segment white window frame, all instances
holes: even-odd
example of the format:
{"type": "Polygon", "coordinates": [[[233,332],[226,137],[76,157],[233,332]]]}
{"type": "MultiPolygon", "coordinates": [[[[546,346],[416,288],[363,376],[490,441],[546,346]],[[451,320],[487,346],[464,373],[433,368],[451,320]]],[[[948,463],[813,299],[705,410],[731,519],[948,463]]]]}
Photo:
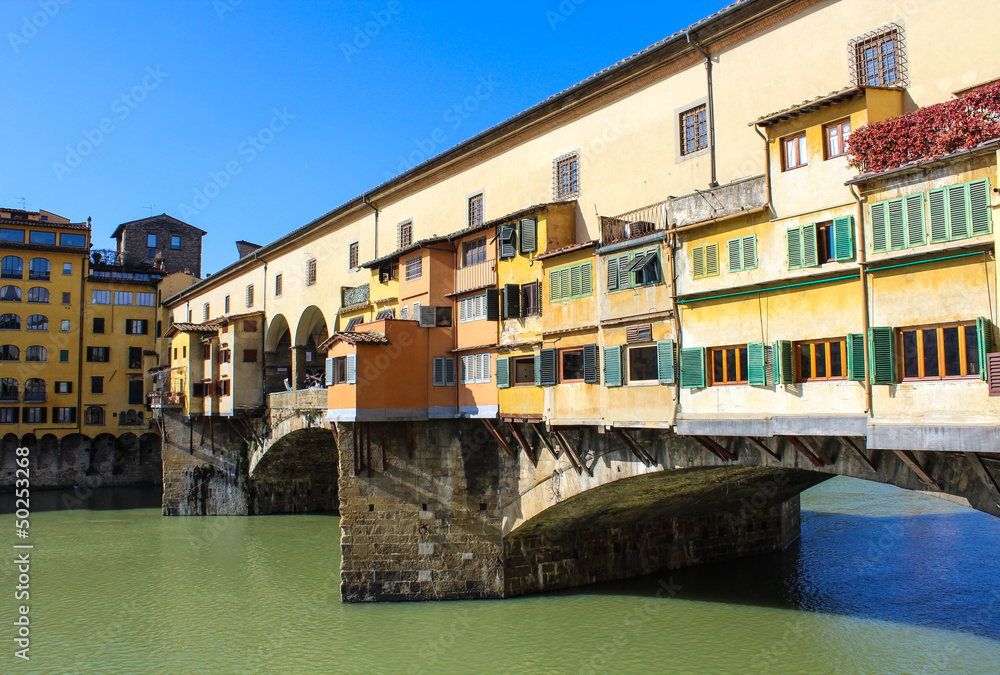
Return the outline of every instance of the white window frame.
{"type": "Polygon", "coordinates": [[[484,320],[487,318],[486,307],[486,293],[475,294],[459,300],[459,323],[467,323],[480,320],[484,320]]]}
{"type": "Polygon", "coordinates": [[[112,305],[112,296],[110,290],[96,290],[92,290],[92,304],[103,305],[112,305]]]}
{"type": "Polygon", "coordinates": [[[407,282],[420,278],[422,275],[422,256],[418,255],[407,259],[405,262],[405,268],[404,277],[407,282]]]}
{"type": "Polygon", "coordinates": [[[468,354],[461,357],[461,384],[487,384],[491,382],[491,352],[487,352],[476,354],[468,354]]]}

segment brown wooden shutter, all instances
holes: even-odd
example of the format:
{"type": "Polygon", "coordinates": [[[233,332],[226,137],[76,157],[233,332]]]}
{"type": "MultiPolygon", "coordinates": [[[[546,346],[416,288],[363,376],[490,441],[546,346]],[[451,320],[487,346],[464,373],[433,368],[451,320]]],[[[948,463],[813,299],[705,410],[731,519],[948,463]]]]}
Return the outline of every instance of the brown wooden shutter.
{"type": "Polygon", "coordinates": [[[986,363],[987,379],[990,397],[1000,397],[1000,352],[992,353],[986,355],[986,363]]]}
{"type": "Polygon", "coordinates": [[[629,326],[626,330],[626,339],[628,343],[647,342],[652,341],[651,323],[629,326]]]}

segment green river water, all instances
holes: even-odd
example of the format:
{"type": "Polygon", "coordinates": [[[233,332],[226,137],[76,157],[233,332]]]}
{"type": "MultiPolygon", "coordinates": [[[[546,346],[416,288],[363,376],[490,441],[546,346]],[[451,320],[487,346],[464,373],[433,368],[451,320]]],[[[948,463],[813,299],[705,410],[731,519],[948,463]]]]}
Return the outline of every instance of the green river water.
{"type": "Polygon", "coordinates": [[[70,509],[31,513],[30,662],[15,658],[16,572],[13,563],[14,515],[0,515],[0,530],[9,543],[0,572],[1,673],[949,673],[1000,673],[1000,520],[937,499],[861,481],[836,478],[802,494],[803,539],[779,554],[622,582],[503,601],[349,605],[339,603],[339,518],[319,515],[236,518],[165,518],[147,504],[158,497],[133,491],[108,491],[101,506],[148,505],[143,508],[70,509]]]}

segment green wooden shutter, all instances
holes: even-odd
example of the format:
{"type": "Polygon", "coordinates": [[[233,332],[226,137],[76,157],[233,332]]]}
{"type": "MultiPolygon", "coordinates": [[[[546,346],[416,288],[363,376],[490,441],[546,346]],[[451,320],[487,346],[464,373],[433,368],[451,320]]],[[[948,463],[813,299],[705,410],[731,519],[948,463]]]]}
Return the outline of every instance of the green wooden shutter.
{"type": "Polygon", "coordinates": [[[581,282],[581,295],[586,296],[592,295],[593,291],[593,266],[591,262],[587,262],[580,266],[581,282]]]}
{"type": "Polygon", "coordinates": [[[515,237],[515,227],[512,223],[507,225],[502,225],[499,230],[499,257],[502,259],[514,258],[516,254],[515,237]]]}
{"type": "Polygon", "coordinates": [[[879,202],[871,205],[870,210],[870,222],[872,233],[872,249],[874,253],[887,252],[887,235],[886,226],[887,222],[886,215],[886,202],[879,202]]]}
{"type": "Polygon", "coordinates": [[[813,267],[818,266],[818,252],[817,248],[816,223],[809,223],[802,226],[802,241],[803,267],[813,267]]]}
{"type": "Polygon", "coordinates": [[[903,204],[903,199],[893,199],[888,202],[888,216],[889,244],[891,250],[898,250],[906,247],[906,225],[904,221],[903,204]]]}
{"type": "Polygon", "coordinates": [[[705,276],[714,276],[719,274],[718,247],[718,243],[713,243],[705,245],[705,276]]]}
{"type": "Polygon", "coordinates": [[[785,340],[778,340],[773,343],[773,367],[774,381],[778,384],[791,384],[794,380],[792,349],[792,342],[785,340]]]}
{"type": "Polygon", "coordinates": [[[551,386],[556,384],[556,349],[542,349],[540,352],[540,384],[544,386],[551,386]]]}
{"type": "Polygon", "coordinates": [[[705,276],[705,247],[702,246],[691,248],[692,264],[692,278],[700,278],[705,276]]]}
{"type": "Polygon", "coordinates": [[[541,386],[541,357],[539,353],[534,353],[534,382],[536,386],[541,386]]]}
{"type": "Polygon", "coordinates": [[[907,241],[907,245],[911,247],[925,243],[924,229],[923,192],[909,196],[904,199],[904,208],[906,225],[907,241]]]}
{"type": "Polygon", "coordinates": [[[760,343],[750,343],[747,345],[748,353],[748,381],[751,386],[766,386],[765,356],[764,345],[761,341],[760,343]]]}
{"type": "Polygon", "coordinates": [[[584,367],[584,382],[589,383],[598,383],[599,379],[599,374],[597,348],[596,344],[583,345],[584,367]]]}
{"type": "Polygon", "coordinates": [[[632,276],[629,271],[629,263],[631,259],[631,254],[624,254],[618,258],[618,274],[619,272],[618,286],[619,290],[631,288],[631,278],[632,276]]]}
{"type": "Polygon", "coordinates": [[[865,381],[864,345],[864,336],[861,334],[847,334],[847,361],[848,379],[854,381],[865,381]]]}
{"type": "Polygon", "coordinates": [[[622,369],[621,365],[622,346],[606,346],[604,349],[604,382],[606,387],[617,387],[622,386],[622,369]]]}
{"type": "Polygon", "coordinates": [[[497,388],[506,388],[510,386],[510,357],[498,357],[496,360],[496,384],[497,388]]]}
{"type": "Polygon", "coordinates": [[[728,271],[732,273],[740,271],[742,267],[742,240],[738,238],[727,240],[728,271]]]}
{"type": "Polygon", "coordinates": [[[963,184],[950,186],[947,188],[950,229],[949,238],[953,240],[968,237],[970,228],[968,195],[967,186],[963,184]]]}
{"type": "Polygon", "coordinates": [[[854,256],[853,229],[853,216],[838,218],[833,220],[834,247],[834,259],[841,262],[852,260],[854,256]]]}
{"type": "Polygon", "coordinates": [[[516,284],[504,284],[504,319],[513,319],[521,317],[520,304],[520,286],[516,284]]]}
{"type": "Polygon", "coordinates": [[[742,237],[742,270],[756,269],[757,265],[756,243],[756,234],[742,237]]]}
{"type": "Polygon", "coordinates": [[[799,269],[803,268],[802,239],[802,235],[801,226],[787,229],[787,246],[788,270],[799,269]]]}
{"type": "Polygon", "coordinates": [[[938,243],[947,241],[949,237],[948,210],[946,206],[946,190],[943,188],[928,191],[928,208],[930,220],[931,243],[938,243]]]}
{"type": "Polygon", "coordinates": [[[895,350],[893,329],[889,327],[874,327],[869,329],[869,352],[871,356],[871,380],[874,385],[885,385],[892,384],[895,380],[894,352],[895,350]]]}
{"type": "Polygon", "coordinates": [[[500,290],[495,288],[486,289],[486,319],[490,321],[500,321],[500,290]]]}
{"type": "Polygon", "coordinates": [[[537,221],[533,218],[520,220],[520,253],[530,253],[537,250],[537,221]]]}
{"type": "Polygon", "coordinates": [[[673,384],[676,378],[675,373],[675,345],[673,340],[668,339],[656,342],[657,354],[658,380],[662,384],[673,384]]]}
{"type": "Polygon", "coordinates": [[[982,179],[969,183],[969,196],[972,236],[991,233],[991,224],[990,185],[988,179],[982,179]]]}
{"type": "Polygon", "coordinates": [[[682,348],[680,351],[679,361],[680,373],[680,386],[684,388],[702,388],[706,386],[705,359],[705,348],[682,348]]]}
{"type": "Polygon", "coordinates": [[[607,269],[607,288],[609,291],[618,290],[618,261],[617,257],[609,257],[606,259],[607,269]]]}
{"type": "Polygon", "coordinates": [[[979,317],[976,322],[976,326],[978,349],[978,358],[980,377],[985,381],[987,380],[988,370],[987,355],[993,351],[993,333],[994,327],[991,321],[983,317],[979,317]]]}

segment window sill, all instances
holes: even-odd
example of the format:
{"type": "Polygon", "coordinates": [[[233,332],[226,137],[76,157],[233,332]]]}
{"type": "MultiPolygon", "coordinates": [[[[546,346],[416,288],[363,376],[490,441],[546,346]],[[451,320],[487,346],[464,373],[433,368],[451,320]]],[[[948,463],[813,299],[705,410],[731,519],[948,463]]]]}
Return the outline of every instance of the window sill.
{"type": "Polygon", "coordinates": [[[657,380],[649,380],[629,381],[625,386],[634,387],[646,387],[659,386],[659,382],[657,378],[657,380]]]}
{"type": "Polygon", "coordinates": [[[749,386],[749,381],[739,381],[737,382],[711,382],[707,385],[710,387],[723,386],[749,386]]]}
{"type": "Polygon", "coordinates": [[[973,375],[955,376],[920,378],[905,378],[896,384],[917,384],[938,383],[961,382],[971,382],[982,381],[981,377],[977,374],[973,375]]]}

